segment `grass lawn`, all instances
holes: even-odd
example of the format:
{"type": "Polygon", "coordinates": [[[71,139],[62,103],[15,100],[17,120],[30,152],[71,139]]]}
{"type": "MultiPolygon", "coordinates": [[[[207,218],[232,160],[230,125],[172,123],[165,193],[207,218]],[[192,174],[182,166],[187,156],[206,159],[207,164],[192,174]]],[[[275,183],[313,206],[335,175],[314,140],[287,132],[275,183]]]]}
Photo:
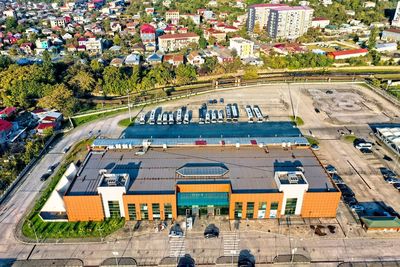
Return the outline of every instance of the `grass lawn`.
{"type": "Polygon", "coordinates": [[[301,117],[297,116],[296,119],[294,116],[290,116],[291,121],[297,125],[295,126],[300,126],[304,125],[304,122],[301,117]]]}
{"type": "Polygon", "coordinates": [[[75,145],[68,155],[65,161],[51,180],[48,186],[35,204],[33,210],[27,217],[22,227],[22,231],[23,235],[35,241],[36,237],[41,240],[48,238],[73,238],[96,237],[103,237],[123,227],[125,221],[124,218],[113,218],[100,222],[45,222],[38,216],[41,209],[71,162],[84,159],[86,153],[86,146],[92,143],[94,139],[87,139],[89,140],[84,140],[75,145]]]}
{"type": "Polygon", "coordinates": [[[96,120],[97,119],[106,117],[111,116],[117,114],[126,112],[128,108],[127,107],[123,109],[106,112],[107,111],[97,114],[95,114],[77,118],[72,118],[72,121],[75,127],[76,127],[85,123],[96,120]]]}
{"type": "Polygon", "coordinates": [[[346,142],[352,143],[358,138],[354,135],[345,135],[343,138],[346,142]]]}
{"type": "Polygon", "coordinates": [[[308,141],[310,144],[311,145],[318,145],[319,143],[319,142],[316,138],[309,136],[305,136],[308,141]]]}
{"type": "Polygon", "coordinates": [[[135,122],[136,117],[133,117],[131,122],[130,118],[126,118],[119,121],[118,124],[121,127],[126,127],[133,126],[135,122]]]}

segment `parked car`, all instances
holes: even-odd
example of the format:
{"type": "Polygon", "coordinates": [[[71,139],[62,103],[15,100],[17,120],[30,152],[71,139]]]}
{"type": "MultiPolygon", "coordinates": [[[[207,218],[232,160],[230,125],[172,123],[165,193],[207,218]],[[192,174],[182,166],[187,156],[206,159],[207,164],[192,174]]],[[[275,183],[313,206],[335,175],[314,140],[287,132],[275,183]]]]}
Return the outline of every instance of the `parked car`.
{"type": "Polygon", "coordinates": [[[311,144],[311,149],[315,151],[318,151],[320,148],[318,145],[314,144],[312,146],[311,144]]]}
{"type": "Polygon", "coordinates": [[[393,183],[393,186],[398,190],[400,190],[400,183],[393,183]]]}
{"type": "Polygon", "coordinates": [[[343,197],[354,197],[355,195],[353,191],[345,184],[337,184],[337,185],[339,189],[342,193],[343,197]]]}
{"type": "Polygon", "coordinates": [[[373,144],[371,142],[361,141],[355,141],[355,143],[354,143],[356,148],[360,150],[361,149],[370,149],[371,151],[373,144]]]}
{"type": "Polygon", "coordinates": [[[390,178],[385,178],[385,181],[390,184],[400,183],[400,179],[392,177],[388,177],[390,178]]]}
{"type": "Polygon", "coordinates": [[[218,238],[219,236],[219,229],[215,224],[211,224],[207,226],[204,232],[204,237],[207,238],[218,238]]]}
{"type": "Polygon", "coordinates": [[[350,206],[351,210],[352,210],[356,212],[363,212],[365,209],[363,206],[355,204],[356,205],[352,205],[350,206]]]}
{"type": "Polygon", "coordinates": [[[52,165],[48,167],[47,171],[48,173],[52,173],[54,170],[56,166],[54,165],[52,165]]]}
{"type": "Polygon", "coordinates": [[[320,110],[317,108],[314,109],[316,113],[320,113],[320,110]]]}
{"type": "Polygon", "coordinates": [[[335,167],[331,165],[327,165],[325,168],[326,170],[329,174],[333,174],[337,173],[337,171],[335,167]]]}
{"type": "Polygon", "coordinates": [[[40,177],[41,182],[42,181],[46,181],[50,176],[50,173],[46,173],[44,174],[40,177]]]}
{"type": "Polygon", "coordinates": [[[335,174],[331,174],[333,175],[331,176],[334,183],[337,184],[344,184],[344,182],[342,178],[336,173],[333,173],[335,174]]]}
{"type": "Polygon", "coordinates": [[[344,203],[345,203],[350,206],[355,205],[359,204],[357,203],[359,202],[355,199],[357,198],[351,197],[344,197],[343,199],[344,203]]]}
{"type": "Polygon", "coordinates": [[[371,154],[372,152],[372,150],[368,148],[361,148],[359,149],[361,153],[362,152],[364,154],[371,154]]]}
{"type": "Polygon", "coordinates": [[[171,228],[169,233],[169,237],[179,237],[179,238],[183,237],[183,231],[179,224],[174,224],[171,228]]]}
{"type": "Polygon", "coordinates": [[[63,149],[63,153],[66,154],[69,150],[71,146],[68,146],[63,149]]]}
{"type": "Polygon", "coordinates": [[[220,103],[224,103],[224,98],[220,98],[220,103]]]}

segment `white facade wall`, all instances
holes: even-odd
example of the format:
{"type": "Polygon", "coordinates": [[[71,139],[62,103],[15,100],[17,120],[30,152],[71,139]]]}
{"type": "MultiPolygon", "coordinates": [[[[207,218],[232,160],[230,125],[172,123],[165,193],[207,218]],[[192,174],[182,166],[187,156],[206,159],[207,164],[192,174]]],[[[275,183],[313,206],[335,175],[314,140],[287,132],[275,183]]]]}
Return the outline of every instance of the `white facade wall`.
{"type": "Polygon", "coordinates": [[[110,186],[108,187],[98,187],[98,192],[101,196],[101,197],[106,218],[110,217],[110,212],[109,208],[108,201],[118,201],[120,210],[121,217],[125,217],[124,205],[123,200],[123,196],[126,192],[126,191],[125,187],[119,186],[110,186]]]}

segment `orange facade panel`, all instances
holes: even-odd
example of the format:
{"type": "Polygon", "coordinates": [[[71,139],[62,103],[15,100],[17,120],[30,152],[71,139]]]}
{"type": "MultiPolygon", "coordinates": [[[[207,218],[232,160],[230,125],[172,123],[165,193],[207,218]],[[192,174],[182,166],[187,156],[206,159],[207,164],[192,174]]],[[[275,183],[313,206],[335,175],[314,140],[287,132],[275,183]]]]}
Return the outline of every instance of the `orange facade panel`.
{"type": "Polygon", "coordinates": [[[338,192],[305,192],[303,200],[303,204],[301,214],[302,217],[336,217],[336,214],[340,199],[342,193],[338,192]]]}
{"type": "Polygon", "coordinates": [[[64,201],[66,208],[69,221],[100,221],[104,219],[104,213],[101,199],[101,195],[87,195],[83,196],[64,196],[64,201]]]}
{"type": "Polygon", "coordinates": [[[226,192],[230,192],[231,190],[231,185],[229,184],[178,184],[177,187],[177,192],[226,192]]]}
{"type": "Polygon", "coordinates": [[[231,194],[230,197],[229,219],[235,219],[235,203],[242,203],[242,219],[247,218],[247,207],[250,203],[254,202],[254,210],[253,217],[247,219],[251,219],[260,218],[258,219],[267,218],[271,218],[271,203],[277,203],[276,217],[279,217],[281,210],[282,203],[283,197],[283,193],[261,193],[259,194],[231,194]],[[265,216],[260,216],[258,211],[262,209],[260,205],[265,202],[266,204],[265,216]]]}
{"type": "Polygon", "coordinates": [[[159,204],[160,214],[160,218],[163,219],[165,218],[165,212],[164,208],[165,204],[171,204],[172,208],[172,218],[177,218],[176,209],[177,211],[176,204],[176,199],[175,195],[123,195],[124,208],[127,220],[131,220],[134,218],[129,218],[128,204],[135,204],[136,216],[136,220],[142,220],[141,204],[147,204],[148,220],[153,220],[153,210],[152,208],[153,204],[159,204]]]}

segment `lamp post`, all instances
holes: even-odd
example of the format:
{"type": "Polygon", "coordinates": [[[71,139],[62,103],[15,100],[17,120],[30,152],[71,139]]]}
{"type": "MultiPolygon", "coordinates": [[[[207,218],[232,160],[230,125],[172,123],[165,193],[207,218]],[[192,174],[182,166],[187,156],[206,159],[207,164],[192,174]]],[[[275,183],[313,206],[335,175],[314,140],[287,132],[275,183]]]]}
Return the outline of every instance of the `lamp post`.
{"type": "Polygon", "coordinates": [[[39,241],[35,228],[33,226],[31,221],[29,219],[28,222],[29,227],[33,230],[36,240],[36,244],[40,243],[39,242],[39,241]]]}
{"type": "Polygon", "coordinates": [[[130,122],[132,122],[131,107],[130,102],[130,94],[128,89],[127,88],[128,103],[128,108],[129,114],[130,122]]]}

